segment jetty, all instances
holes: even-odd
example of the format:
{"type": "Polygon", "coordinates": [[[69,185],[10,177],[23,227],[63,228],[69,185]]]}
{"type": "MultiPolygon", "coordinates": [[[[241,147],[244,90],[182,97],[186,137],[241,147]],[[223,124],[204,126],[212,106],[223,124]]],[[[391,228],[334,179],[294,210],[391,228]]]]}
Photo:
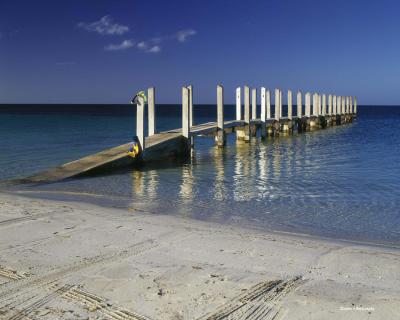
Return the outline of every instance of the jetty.
{"type": "Polygon", "coordinates": [[[222,148],[226,146],[226,138],[228,134],[236,134],[237,140],[250,142],[252,137],[266,139],[278,136],[317,130],[333,126],[351,123],[357,114],[357,101],[356,97],[329,94],[309,93],[304,93],[304,104],[302,92],[298,91],[296,95],[296,106],[293,102],[293,95],[291,90],[287,90],[287,113],[283,114],[282,92],[279,88],[274,90],[274,105],[271,104],[272,92],[264,87],[259,90],[245,86],[236,89],[236,120],[224,120],[224,87],[218,84],[216,95],[217,118],[215,122],[210,122],[197,125],[193,125],[193,86],[182,87],[182,128],[160,132],[156,132],[156,117],[155,88],[148,88],[147,96],[138,96],[137,101],[136,129],[137,143],[139,152],[134,157],[127,153],[133,142],[128,143],[93,154],[34,175],[22,180],[28,183],[44,183],[53,182],[97,172],[125,167],[132,167],[146,163],[188,156],[194,147],[194,136],[208,136],[214,139],[217,146],[222,148]],[[148,135],[145,135],[145,110],[147,106],[148,135]],[[261,105],[261,112],[257,115],[258,105],[261,105]]]}

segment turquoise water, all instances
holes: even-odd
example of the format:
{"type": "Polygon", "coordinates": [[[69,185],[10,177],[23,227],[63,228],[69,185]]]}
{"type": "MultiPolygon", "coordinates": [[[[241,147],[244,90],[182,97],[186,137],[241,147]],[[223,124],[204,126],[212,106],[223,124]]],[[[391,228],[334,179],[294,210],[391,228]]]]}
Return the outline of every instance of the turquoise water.
{"type": "MultiPolygon", "coordinates": [[[[359,107],[359,116],[354,123],[309,133],[270,139],[264,142],[254,138],[250,144],[236,142],[233,134],[229,136],[227,147],[222,150],[214,147],[212,138],[196,138],[193,158],[183,163],[171,163],[162,167],[144,167],[139,170],[126,170],[102,176],[82,178],[40,186],[12,186],[13,190],[23,190],[47,197],[61,197],[96,202],[105,205],[131,207],[157,213],[176,215],[231,224],[243,225],[268,230],[272,229],[338,238],[400,245],[400,107],[359,107]]],[[[16,108],[0,106],[0,180],[19,178],[109,147],[128,142],[135,130],[134,110],[129,106],[30,106],[16,108]]],[[[174,128],[180,125],[179,106],[159,106],[157,130],[174,128]]],[[[196,106],[195,117],[197,123],[215,120],[216,115],[214,106],[196,106]]],[[[234,106],[227,106],[228,113],[227,118],[233,118],[234,106]]]]}

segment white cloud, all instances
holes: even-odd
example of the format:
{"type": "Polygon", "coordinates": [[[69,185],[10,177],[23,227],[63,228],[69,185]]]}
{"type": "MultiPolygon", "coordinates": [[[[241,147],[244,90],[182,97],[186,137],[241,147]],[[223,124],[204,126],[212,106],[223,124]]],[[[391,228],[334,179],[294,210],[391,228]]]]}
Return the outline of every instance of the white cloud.
{"type": "Polygon", "coordinates": [[[183,30],[179,31],[175,34],[175,38],[180,42],[185,42],[188,38],[197,34],[197,32],[195,30],[191,29],[186,29],[188,30],[183,30]]]}
{"type": "MultiPolygon", "coordinates": [[[[161,47],[158,45],[154,45],[155,41],[154,43],[153,38],[152,40],[145,42],[147,41],[142,41],[137,44],[137,48],[144,51],[148,53],[157,53],[161,51],[161,47]]],[[[158,41],[157,43],[159,43],[158,41]]]]}
{"type": "Polygon", "coordinates": [[[105,50],[110,51],[124,50],[129,48],[134,47],[147,53],[159,53],[161,50],[161,44],[166,41],[172,41],[185,42],[188,38],[197,34],[196,30],[190,29],[185,30],[181,30],[171,35],[155,37],[145,41],[141,41],[136,44],[133,40],[125,40],[119,44],[111,44],[104,47],[105,50]]]}
{"type": "Polygon", "coordinates": [[[148,44],[144,41],[142,41],[138,43],[137,46],[138,48],[142,50],[146,50],[148,48],[148,44]]]}
{"type": "Polygon", "coordinates": [[[145,52],[153,53],[157,53],[161,51],[161,47],[157,45],[156,45],[152,47],[148,50],[145,52]]]}
{"type": "Polygon", "coordinates": [[[78,23],[78,27],[79,27],[86,30],[90,32],[97,32],[98,34],[105,35],[121,35],[129,31],[129,27],[127,26],[116,23],[114,23],[111,17],[107,15],[103,16],[100,20],[90,23],[82,22],[78,23]]]}
{"type": "Polygon", "coordinates": [[[105,47],[104,49],[107,51],[113,51],[124,50],[133,47],[135,43],[131,40],[125,40],[118,44],[111,44],[105,47]]]}

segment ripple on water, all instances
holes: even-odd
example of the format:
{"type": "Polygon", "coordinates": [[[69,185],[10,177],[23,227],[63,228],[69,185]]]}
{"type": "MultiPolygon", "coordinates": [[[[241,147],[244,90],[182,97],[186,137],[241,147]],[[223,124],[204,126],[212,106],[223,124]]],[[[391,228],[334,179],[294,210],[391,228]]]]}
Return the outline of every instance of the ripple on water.
{"type": "MultiPolygon", "coordinates": [[[[375,119],[369,109],[363,114],[360,107],[360,116],[355,123],[310,133],[272,139],[262,142],[258,140],[248,144],[235,141],[233,135],[229,136],[227,149],[216,149],[211,138],[196,138],[195,156],[190,163],[178,164],[160,168],[144,168],[140,171],[127,171],[105,176],[73,180],[34,188],[42,191],[77,192],[100,195],[126,206],[145,208],[150,211],[227,223],[243,224],[263,229],[276,229],[334,237],[371,241],[400,243],[400,138],[398,133],[400,128],[400,110],[386,109],[386,115],[375,119]]],[[[42,154],[36,154],[38,144],[32,151],[32,157],[19,158],[21,154],[15,153],[15,167],[34,161],[41,161],[42,154]]],[[[90,131],[88,141],[94,145],[99,137],[90,131]]],[[[73,154],[80,153],[80,143],[72,146],[73,154]]],[[[62,158],[62,148],[54,155],[54,159],[62,158]]],[[[75,137],[81,133],[77,124],[74,130],[75,137]]],[[[109,138],[108,143],[113,144],[116,139],[109,138]]],[[[114,119],[114,126],[121,125],[114,119]]],[[[69,139],[63,136],[63,143],[69,139]]]]}

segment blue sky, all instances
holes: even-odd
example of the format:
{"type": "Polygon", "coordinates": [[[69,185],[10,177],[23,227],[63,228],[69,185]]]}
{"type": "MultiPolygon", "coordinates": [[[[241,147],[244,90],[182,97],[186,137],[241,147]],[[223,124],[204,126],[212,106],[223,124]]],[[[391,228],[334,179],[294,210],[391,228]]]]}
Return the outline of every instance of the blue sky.
{"type": "Polygon", "coordinates": [[[157,101],[161,103],[179,103],[182,85],[194,84],[194,103],[215,103],[216,85],[220,83],[225,86],[225,100],[229,103],[234,101],[234,89],[240,85],[298,90],[346,95],[357,95],[361,104],[400,104],[400,32],[400,1],[322,0],[210,1],[61,0],[0,0],[0,103],[128,103],[134,93],[149,86],[156,86],[157,101]]]}

